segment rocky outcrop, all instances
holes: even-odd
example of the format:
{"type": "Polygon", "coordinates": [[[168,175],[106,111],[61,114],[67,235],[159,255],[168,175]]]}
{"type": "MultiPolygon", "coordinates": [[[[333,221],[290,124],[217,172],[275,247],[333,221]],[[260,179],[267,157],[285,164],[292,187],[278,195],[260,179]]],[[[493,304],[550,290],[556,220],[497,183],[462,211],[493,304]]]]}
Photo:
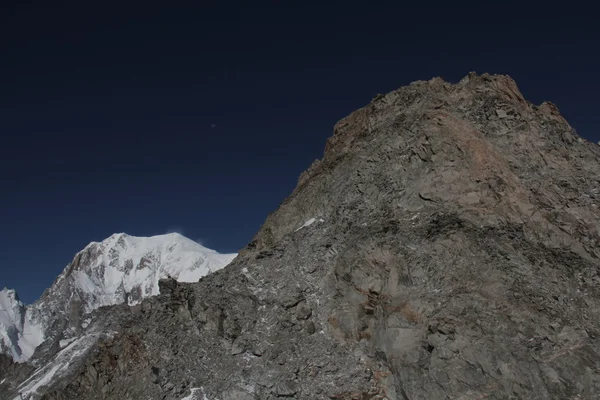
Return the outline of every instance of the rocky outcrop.
{"type": "Polygon", "coordinates": [[[43,399],[267,399],[592,399],[600,395],[600,209],[600,147],[579,137],[550,102],[537,106],[527,103],[510,77],[471,74],[455,85],[437,79],[417,82],[377,98],[338,123],[321,159],[303,173],[294,192],[270,215],[255,237],[231,265],[192,284],[161,281],[161,295],[133,308],[122,307],[94,312],[93,327],[114,326],[115,334],[78,361],[68,375],[45,386],[43,399]]]}

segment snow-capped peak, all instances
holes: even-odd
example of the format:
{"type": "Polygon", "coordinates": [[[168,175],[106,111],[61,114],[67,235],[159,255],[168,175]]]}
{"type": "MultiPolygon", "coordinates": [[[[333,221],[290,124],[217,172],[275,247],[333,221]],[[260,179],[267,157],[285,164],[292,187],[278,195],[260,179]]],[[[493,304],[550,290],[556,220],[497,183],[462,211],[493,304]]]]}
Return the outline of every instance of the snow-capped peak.
{"type": "MultiPolygon", "coordinates": [[[[142,299],[159,293],[158,281],[169,276],[181,282],[195,282],[204,276],[224,267],[232,261],[236,254],[220,254],[176,233],[147,237],[136,237],[119,232],[100,242],[92,242],[79,252],[40,299],[31,306],[24,306],[18,299],[14,291],[5,289],[0,294],[0,352],[9,354],[17,361],[26,361],[32,354],[36,347],[46,339],[48,329],[57,318],[62,318],[72,326],[79,325],[82,316],[100,307],[125,303],[132,305],[139,303],[142,299]]],[[[69,332],[64,332],[59,336],[69,336],[69,332]]]]}
{"type": "Polygon", "coordinates": [[[0,323],[7,324],[20,324],[21,317],[20,314],[20,310],[24,305],[21,303],[15,290],[4,288],[0,293],[0,323]]]}
{"type": "Polygon", "coordinates": [[[64,278],[69,282],[69,286],[79,294],[87,313],[98,307],[126,302],[132,305],[138,303],[145,297],[158,294],[158,280],[168,276],[183,282],[193,282],[210,273],[227,265],[234,258],[235,254],[222,255],[195,242],[177,233],[172,233],[151,237],[137,237],[124,234],[116,234],[99,243],[92,243],[76,256],[70,268],[66,269],[64,278]]]}
{"type": "Polygon", "coordinates": [[[16,291],[4,288],[0,293],[0,351],[11,356],[15,360],[19,361],[27,359],[32,355],[35,348],[39,343],[39,339],[41,332],[32,325],[26,314],[26,308],[19,299],[16,291]]]}

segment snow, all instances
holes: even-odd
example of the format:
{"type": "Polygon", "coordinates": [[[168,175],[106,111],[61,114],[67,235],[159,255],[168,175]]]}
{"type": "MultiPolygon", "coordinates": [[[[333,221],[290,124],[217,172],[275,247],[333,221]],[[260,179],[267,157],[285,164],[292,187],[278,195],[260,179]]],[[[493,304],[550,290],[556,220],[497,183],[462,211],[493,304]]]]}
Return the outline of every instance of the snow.
{"type": "MultiPolygon", "coordinates": [[[[24,398],[37,394],[39,389],[51,383],[55,378],[68,372],[69,366],[75,362],[90,349],[95,342],[102,336],[107,337],[113,334],[111,331],[109,334],[97,333],[83,336],[65,347],[55,356],[53,360],[44,366],[38,369],[25,381],[17,388],[18,393],[24,398]]],[[[12,400],[20,400],[19,395],[12,400]]]]}
{"type": "Polygon", "coordinates": [[[24,319],[23,334],[22,340],[19,343],[19,344],[23,352],[23,360],[29,359],[33,354],[37,346],[45,340],[45,336],[41,325],[29,315],[26,314],[24,319]]]}
{"type": "Polygon", "coordinates": [[[60,340],[59,344],[60,348],[63,348],[67,346],[71,343],[77,339],[75,338],[68,338],[70,339],[66,339],[60,340]]]}
{"type": "MultiPolygon", "coordinates": [[[[202,277],[226,266],[235,258],[238,254],[220,254],[176,233],[147,237],[136,237],[121,233],[113,235],[101,242],[92,242],[76,255],[75,260],[66,267],[44,297],[30,306],[24,306],[18,299],[15,292],[7,289],[0,292],[0,348],[10,349],[10,354],[14,360],[20,362],[28,360],[34,352],[36,347],[44,341],[44,331],[51,325],[53,313],[68,312],[67,307],[70,297],[66,298],[64,293],[83,299],[84,313],[89,313],[100,307],[126,303],[133,305],[140,303],[146,297],[159,294],[158,281],[169,276],[181,282],[196,282],[202,277]]],[[[91,321],[87,319],[81,325],[85,330],[91,321]]],[[[61,347],[68,345],[68,342],[61,342],[61,347]]]]}
{"type": "Polygon", "coordinates": [[[316,222],[324,222],[324,220],[322,219],[311,218],[308,220],[301,226],[295,230],[296,232],[302,229],[311,225],[316,222]]]}
{"type": "Polygon", "coordinates": [[[19,308],[20,302],[16,296],[16,291],[4,288],[0,293],[0,323],[8,325],[9,324],[14,324],[18,320],[19,308]]]}
{"type": "Polygon", "coordinates": [[[86,313],[103,306],[123,303],[127,296],[129,305],[137,304],[145,297],[159,294],[158,281],[169,276],[181,282],[196,282],[202,277],[224,267],[232,261],[236,254],[220,254],[178,234],[173,233],[151,237],[136,237],[123,234],[114,235],[101,243],[92,243],[85,249],[99,250],[102,254],[89,265],[73,274],[74,286],[90,298],[86,305],[86,313]],[[128,296],[133,292],[139,291],[142,296],[128,296]]]}
{"type": "Polygon", "coordinates": [[[18,298],[16,292],[5,288],[4,290],[0,291],[0,343],[6,348],[10,349],[12,358],[16,361],[25,361],[32,355],[35,349],[43,340],[43,334],[39,326],[33,322],[26,314],[26,308],[18,298]]]}
{"type": "MultiPolygon", "coordinates": [[[[14,400],[19,400],[26,397],[31,395],[37,393],[37,389],[50,383],[52,379],[56,373],[61,367],[61,365],[56,365],[46,372],[40,377],[36,378],[30,385],[24,388],[24,391],[19,391],[19,396],[14,398],[14,400]]],[[[33,376],[36,376],[35,372],[33,376]]]]}

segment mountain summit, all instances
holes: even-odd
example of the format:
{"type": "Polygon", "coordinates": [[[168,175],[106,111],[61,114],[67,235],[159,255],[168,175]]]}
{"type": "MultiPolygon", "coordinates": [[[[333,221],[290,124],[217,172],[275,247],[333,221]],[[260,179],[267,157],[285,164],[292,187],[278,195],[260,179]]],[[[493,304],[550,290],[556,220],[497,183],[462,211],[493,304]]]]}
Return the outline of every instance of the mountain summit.
{"type": "Polygon", "coordinates": [[[4,288],[0,293],[0,352],[7,354],[17,361],[23,361],[29,358],[33,353],[36,347],[42,340],[43,334],[27,316],[25,305],[19,299],[16,291],[4,288]]]}
{"type": "Polygon", "coordinates": [[[176,233],[149,237],[136,237],[122,233],[113,235],[101,242],[92,242],[79,252],[40,299],[30,306],[22,305],[14,291],[5,289],[0,294],[0,349],[17,361],[27,361],[38,346],[52,336],[59,336],[63,343],[79,333],[85,315],[101,307],[121,304],[136,305],[144,298],[159,294],[158,280],[171,277],[182,282],[196,282],[202,277],[225,266],[234,258],[236,254],[220,254],[176,233]]]}
{"type": "Polygon", "coordinates": [[[454,85],[439,78],[415,83],[378,97],[339,122],[326,145],[324,156],[301,175],[295,190],[267,219],[255,237],[230,265],[193,283],[159,280],[160,295],[146,298],[137,307],[117,306],[95,310],[91,321],[72,346],[89,340],[91,350],[78,352],[57,349],[36,355],[39,367],[34,371],[8,365],[0,393],[1,398],[18,399],[18,393],[48,400],[97,399],[241,400],[286,398],[293,399],[383,400],[510,399],[588,399],[598,397],[600,386],[600,147],[578,136],[552,103],[534,105],[526,101],[510,76],[470,74],[454,85]]]}

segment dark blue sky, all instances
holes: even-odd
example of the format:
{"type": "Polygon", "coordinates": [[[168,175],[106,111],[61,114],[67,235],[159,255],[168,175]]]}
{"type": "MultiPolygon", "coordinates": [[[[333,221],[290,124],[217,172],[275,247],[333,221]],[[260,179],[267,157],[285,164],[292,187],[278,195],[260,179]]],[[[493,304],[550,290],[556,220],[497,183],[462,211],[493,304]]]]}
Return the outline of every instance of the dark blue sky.
{"type": "Polygon", "coordinates": [[[439,76],[455,82],[470,71],[511,74],[516,80],[525,96],[536,104],[551,99],[583,137],[599,141],[598,115],[600,86],[600,30],[594,8],[584,9],[570,2],[555,6],[550,2],[499,2],[492,4],[423,1],[408,7],[399,2],[294,2],[290,1],[218,2],[169,3],[99,2],[96,7],[81,1],[61,4],[20,0],[0,4],[0,286],[15,287],[25,302],[34,301],[85,244],[122,231],[136,235],[153,235],[175,230],[222,252],[236,251],[247,243],[269,213],[291,192],[300,173],[320,155],[336,121],[376,96],[414,81],[439,76]]]}

